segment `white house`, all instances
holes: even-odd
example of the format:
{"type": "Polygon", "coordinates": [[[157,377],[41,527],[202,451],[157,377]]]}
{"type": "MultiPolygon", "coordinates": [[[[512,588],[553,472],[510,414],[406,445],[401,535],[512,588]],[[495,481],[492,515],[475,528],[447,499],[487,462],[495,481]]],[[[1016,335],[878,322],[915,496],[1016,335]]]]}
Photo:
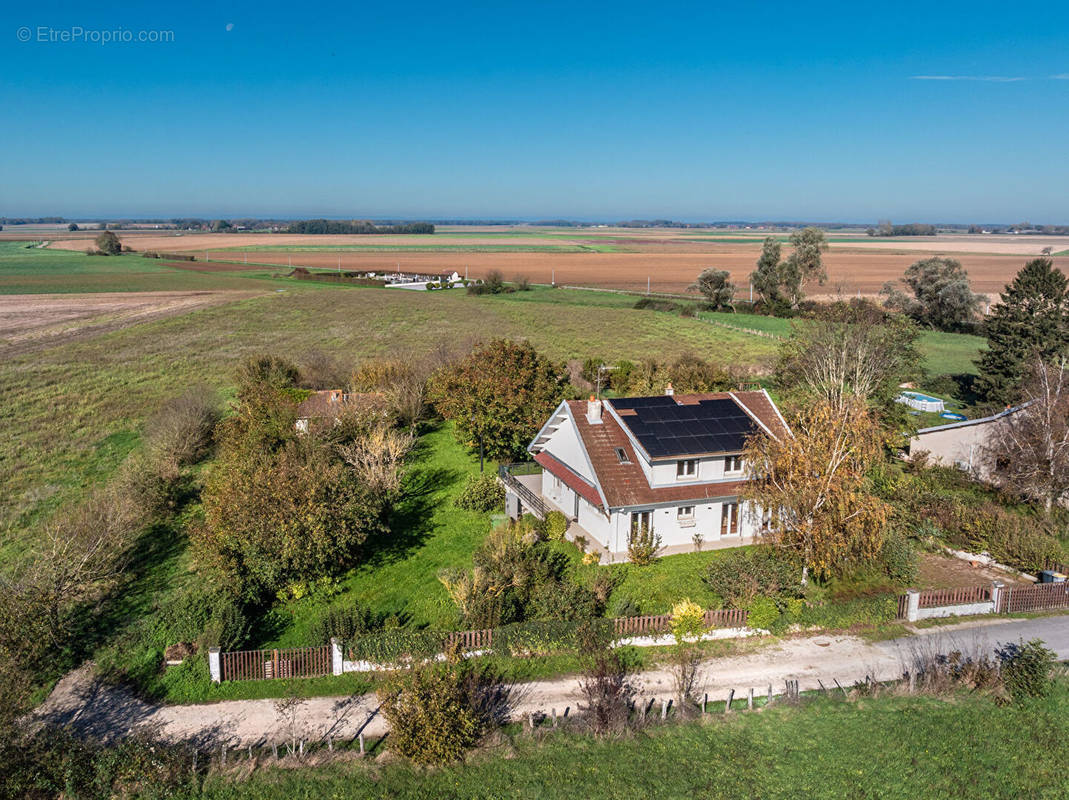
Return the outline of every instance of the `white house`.
{"type": "Polygon", "coordinates": [[[990,483],[998,483],[997,476],[990,461],[989,449],[996,440],[1001,428],[1011,423],[1011,417],[1028,407],[1028,403],[1010,408],[991,416],[920,429],[909,441],[906,453],[909,458],[922,452],[926,453],[930,463],[958,468],[976,479],[990,483]]]}
{"type": "Polygon", "coordinates": [[[561,510],[571,521],[568,537],[583,536],[603,553],[603,561],[626,561],[630,533],[646,525],[659,535],[665,554],[694,551],[700,543],[703,548],[731,547],[752,543],[766,527],[767,515],[738,498],[747,476],[742,454],[747,438],[754,434],[780,437],[791,434],[785,420],[764,390],[675,395],[670,388],[663,396],[561,402],[527,449],[542,469],[541,476],[502,474],[507,490],[506,508],[514,518],[526,511],[561,510]]]}

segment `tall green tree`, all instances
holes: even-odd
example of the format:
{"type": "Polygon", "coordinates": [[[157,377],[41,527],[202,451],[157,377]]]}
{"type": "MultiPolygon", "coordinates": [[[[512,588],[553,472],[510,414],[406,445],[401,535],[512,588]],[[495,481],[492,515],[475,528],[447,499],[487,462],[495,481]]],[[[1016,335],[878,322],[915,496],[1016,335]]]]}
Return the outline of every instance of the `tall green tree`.
{"type": "Polygon", "coordinates": [[[827,275],[823,265],[822,253],[828,249],[828,245],[825,233],[821,228],[808,227],[790,234],[790,243],[794,249],[791,254],[780,266],[780,273],[783,290],[792,307],[797,307],[804,297],[806,285],[814,281],[823,286],[827,279],[827,275]]]}
{"type": "Polygon", "coordinates": [[[736,287],[730,280],[730,272],[723,270],[717,270],[713,268],[709,268],[702,271],[694,283],[688,289],[695,291],[699,291],[706,299],[710,307],[714,310],[725,308],[733,309],[733,303],[736,287]]]}
{"type": "Polygon", "coordinates": [[[1018,401],[1023,378],[1029,362],[1038,358],[1046,363],[1069,349],[1069,282],[1064,274],[1055,268],[1050,259],[1040,258],[1029,261],[1001,295],[1001,303],[996,305],[984,325],[988,347],[977,363],[980,373],[977,389],[986,400],[1007,404],[1018,401]]]}
{"type": "Polygon", "coordinates": [[[530,343],[496,339],[473,351],[469,356],[435,375],[429,386],[428,397],[443,418],[454,421],[458,440],[476,450],[481,442],[488,458],[498,460],[523,457],[527,445],[565,395],[567,379],[562,366],[553,363],[537,352],[530,343]]]}
{"type": "Polygon", "coordinates": [[[765,303],[774,310],[783,303],[780,272],[781,245],[776,238],[771,236],[764,239],[762,250],[754,271],[751,275],[751,281],[753,289],[765,303]]]}
{"type": "Polygon", "coordinates": [[[902,281],[914,293],[912,298],[897,287],[895,282],[888,282],[880,293],[887,297],[886,307],[906,312],[920,323],[937,329],[950,331],[959,330],[977,317],[983,297],[972,292],[967,273],[956,259],[941,257],[932,257],[914,263],[905,271],[902,281]]]}
{"type": "Polygon", "coordinates": [[[105,231],[96,237],[95,242],[97,249],[102,253],[106,255],[120,255],[122,248],[121,243],[118,237],[112,231],[105,231]]]}

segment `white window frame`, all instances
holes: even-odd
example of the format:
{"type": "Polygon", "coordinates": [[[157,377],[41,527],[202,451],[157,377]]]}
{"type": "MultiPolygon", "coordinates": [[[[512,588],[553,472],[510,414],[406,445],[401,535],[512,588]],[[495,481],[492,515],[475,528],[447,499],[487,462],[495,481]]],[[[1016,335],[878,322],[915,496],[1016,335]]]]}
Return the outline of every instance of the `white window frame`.
{"type": "Polygon", "coordinates": [[[682,459],[676,461],[676,480],[691,480],[698,478],[699,466],[699,459],[682,459]]]}
{"type": "Polygon", "coordinates": [[[724,462],[724,470],[725,474],[738,474],[744,471],[744,467],[743,460],[741,455],[737,455],[733,456],[726,456],[724,462]]]}
{"type": "Polygon", "coordinates": [[[677,516],[676,514],[677,524],[681,527],[691,527],[695,525],[695,506],[681,506],[677,508],[677,516]]]}

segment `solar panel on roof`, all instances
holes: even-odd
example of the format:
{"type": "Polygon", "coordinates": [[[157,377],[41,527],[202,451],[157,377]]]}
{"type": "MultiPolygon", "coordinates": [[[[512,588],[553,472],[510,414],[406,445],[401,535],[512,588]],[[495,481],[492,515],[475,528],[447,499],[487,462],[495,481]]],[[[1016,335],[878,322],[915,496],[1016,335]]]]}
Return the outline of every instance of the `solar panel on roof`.
{"type": "Polygon", "coordinates": [[[623,398],[610,401],[616,409],[633,409],[634,413],[622,418],[625,424],[650,456],[654,458],[736,451],[743,449],[746,438],[757,429],[751,419],[729,398],[716,398],[682,406],[669,395],[644,398],[623,398]]]}

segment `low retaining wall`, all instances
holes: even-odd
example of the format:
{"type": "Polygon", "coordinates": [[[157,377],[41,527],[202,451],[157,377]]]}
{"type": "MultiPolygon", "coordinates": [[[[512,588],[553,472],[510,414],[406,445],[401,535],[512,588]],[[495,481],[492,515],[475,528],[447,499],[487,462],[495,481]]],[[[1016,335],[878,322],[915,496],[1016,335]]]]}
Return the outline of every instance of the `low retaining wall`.
{"type": "MultiPolygon", "coordinates": [[[[953,616],[969,616],[994,613],[999,612],[1001,595],[1006,590],[1002,581],[995,581],[991,586],[988,599],[977,599],[970,602],[951,602],[938,606],[922,602],[925,594],[934,594],[911,589],[907,591],[904,618],[908,621],[913,622],[931,618],[943,618],[953,616]]],[[[957,593],[953,590],[940,590],[941,594],[952,595],[957,593]]],[[[978,594],[973,590],[961,590],[961,594],[978,594]]]]}

